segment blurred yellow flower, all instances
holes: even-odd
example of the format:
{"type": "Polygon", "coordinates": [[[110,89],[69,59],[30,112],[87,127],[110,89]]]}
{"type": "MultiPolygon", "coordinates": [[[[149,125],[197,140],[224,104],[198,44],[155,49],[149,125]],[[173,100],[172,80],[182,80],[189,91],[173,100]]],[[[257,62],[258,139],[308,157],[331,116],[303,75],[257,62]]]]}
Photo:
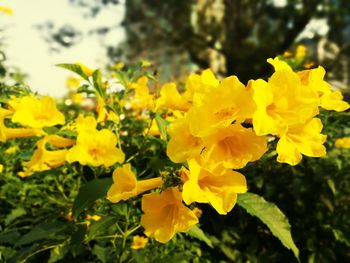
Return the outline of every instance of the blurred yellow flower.
{"type": "Polygon", "coordinates": [[[18,146],[13,146],[11,147],[6,150],[5,151],[6,154],[13,154],[14,153],[19,149],[18,146]]]}
{"type": "Polygon", "coordinates": [[[136,235],[134,236],[133,237],[133,241],[131,247],[132,249],[136,250],[144,248],[147,244],[148,242],[148,238],[146,237],[141,236],[137,235],[136,235]]]}
{"type": "Polygon", "coordinates": [[[175,187],[167,189],[160,193],[152,193],[144,195],[142,199],[142,210],[144,213],[141,218],[141,224],[145,229],[145,234],[150,237],[154,237],[158,242],[164,243],[168,242],[174,236],[176,232],[186,232],[194,225],[198,223],[198,219],[194,213],[182,203],[182,199],[181,192],[175,187]]]}
{"type": "Polygon", "coordinates": [[[67,88],[68,89],[72,91],[76,91],[79,87],[81,81],[82,80],[73,76],[68,76],[70,77],[67,77],[65,84],[67,88]]]}
{"type": "Polygon", "coordinates": [[[298,45],[296,49],[295,56],[297,58],[304,58],[306,55],[307,49],[305,45],[299,44],[301,45],[298,45]]]}
{"type": "Polygon", "coordinates": [[[117,148],[117,138],[115,134],[111,131],[107,129],[99,130],[101,131],[91,129],[79,132],[77,139],[76,145],[70,149],[65,159],[70,163],[77,161],[82,165],[103,166],[108,167],[116,163],[122,163],[124,160],[124,154],[121,149],[117,148]]]}
{"type": "Polygon", "coordinates": [[[15,111],[12,117],[12,121],[20,124],[24,126],[28,126],[33,128],[37,128],[50,127],[59,124],[65,124],[65,118],[63,114],[57,109],[55,100],[51,97],[45,96],[38,99],[33,96],[26,96],[16,100],[12,103],[10,100],[9,105],[13,107],[15,111]]]}
{"type": "Polygon", "coordinates": [[[190,172],[188,180],[183,184],[183,194],[182,194],[184,202],[189,205],[193,202],[204,203],[209,203],[220,214],[226,214],[231,211],[235,204],[237,199],[237,193],[245,193],[247,190],[246,178],[240,173],[225,168],[221,166],[217,166],[214,170],[209,170],[200,166],[200,164],[194,159],[188,160],[188,163],[190,172]]]}
{"type": "Polygon", "coordinates": [[[135,110],[142,111],[146,109],[152,109],[155,107],[154,98],[152,94],[150,94],[148,86],[148,78],[145,76],[143,76],[138,79],[136,83],[131,83],[130,87],[134,90],[134,94],[131,98],[130,105],[131,103],[131,107],[135,110]]]}
{"type": "Polygon", "coordinates": [[[91,116],[84,117],[81,113],[75,120],[75,124],[74,122],[73,127],[79,133],[84,131],[95,130],[96,130],[97,124],[97,122],[95,118],[91,116]]]}
{"type": "Polygon", "coordinates": [[[92,76],[94,71],[96,70],[92,69],[85,65],[79,62],[76,62],[76,64],[80,66],[82,71],[88,76],[92,76]]]}
{"type": "Polygon", "coordinates": [[[13,10],[11,8],[4,6],[0,6],[0,13],[3,13],[7,15],[13,15],[13,10]]]}
{"type": "Polygon", "coordinates": [[[302,158],[302,154],[312,157],[320,157],[326,155],[326,149],[323,145],[326,139],[326,135],[320,134],[323,126],[321,120],[317,118],[313,118],[305,123],[305,124],[290,126],[285,132],[281,134],[277,146],[276,150],[278,154],[277,161],[283,163],[287,163],[291,165],[295,165],[299,163],[302,158]]]}
{"type": "Polygon", "coordinates": [[[122,166],[115,169],[113,173],[113,183],[109,190],[108,189],[107,198],[108,200],[114,203],[116,203],[122,200],[126,200],[135,196],[142,193],[161,186],[163,181],[161,177],[153,178],[145,180],[137,181],[136,175],[131,169],[131,165],[128,163],[122,166]]]}
{"type": "Polygon", "coordinates": [[[343,137],[345,138],[340,138],[336,139],[335,143],[335,147],[337,148],[341,148],[350,149],[350,137],[343,137]]]}
{"type": "Polygon", "coordinates": [[[156,110],[158,110],[164,108],[172,110],[186,111],[190,108],[191,104],[191,103],[184,98],[179,92],[176,87],[176,83],[165,83],[161,88],[160,92],[160,96],[157,101],[156,110]]]}
{"type": "Polygon", "coordinates": [[[4,168],[4,167],[1,163],[0,165],[0,174],[3,172],[4,168]]]}

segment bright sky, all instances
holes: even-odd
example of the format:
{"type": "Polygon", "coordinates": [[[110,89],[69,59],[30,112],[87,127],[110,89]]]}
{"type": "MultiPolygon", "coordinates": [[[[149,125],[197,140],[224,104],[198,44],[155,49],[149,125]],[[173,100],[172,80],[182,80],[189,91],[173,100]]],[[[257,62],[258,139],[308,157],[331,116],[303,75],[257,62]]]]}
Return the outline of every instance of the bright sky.
{"type": "Polygon", "coordinates": [[[0,22],[1,27],[5,26],[5,49],[8,60],[8,64],[19,66],[21,70],[29,75],[27,82],[31,88],[43,95],[48,95],[59,97],[67,93],[64,85],[66,77],[71,75],[66,71],[53,65],[60,63],[69,63],[80,62],[87,65],[92,68],[96,68],[103,65],[107,61],[106,50],[101,43],[108,43],[117,46],[124,38],[125,34],[123,28],[119,26],[104,37],[88,36],[88,31],[105,26],[112,26],[119,25],[123,19],[124,15],[124,4],[120,4],[115,6],[111,5],[100,12],[96,18],[84,18],[82,9],[69,4],[69,0],[0,0],[0,6],[6,6],[13,9],[14,15],[10,16],[0,15],[0,22]],[[47,21],[52,21],[56,28],[69,23],[83,32],[82,41],[70,48],[61,48],[62,52],[49,53],[49,45],[44,40],[42,34],[44,34],[34,27],[47,21]]]}

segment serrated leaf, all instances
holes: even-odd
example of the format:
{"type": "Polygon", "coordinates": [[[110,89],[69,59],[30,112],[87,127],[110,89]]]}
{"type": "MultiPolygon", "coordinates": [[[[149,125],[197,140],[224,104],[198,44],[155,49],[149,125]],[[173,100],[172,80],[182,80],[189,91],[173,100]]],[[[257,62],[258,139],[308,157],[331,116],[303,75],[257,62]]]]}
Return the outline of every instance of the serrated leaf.
{"type": "Polygon", "coordinates": [[[64,64],[56,64],[56,66],[66,69],[72,72],[77,74],[83,78],[83,79],[88,80],[88,75],[85,74],[80,65],[76,64],[62,63],[64,64]]]}
{"type": "Polygon", "coordinates": [[[74,202],[72,210],[72,214],[74,218],[77,218],[83,210],[97,200],[106,196],[108,190],[112,183],[112,179],[110,178],[104,178],[102,179],[95,179],[82,186],[79,190],[78,194],[74,202]]]}
{"type": "Polygon", "coordinates": [[[206,235],[203,231],[204,230],[200,229],[197,225],[195,225],[186,233],[189,235],[205,243],[210,247],[213,248],[213,245],[211,241],[206,235]]]}
{"type": "Polygon", "coordinates": [[[41,223],[37,225],[29,232],[23,236],[19,239],[16,245],[17,246],[25,245],[43,239],[54,239],[56,233],[57,233],[65,229],[68,225],[63,222],[55,221],[53,222],[49,222],[41,223]]]}
{"type": "Polygon", "coordinates": [[[268,202],[260,196],[252,193],[247,193],[238,195],[237,204],[246,210],[250,214],[257,217],[269,228],[273,235],[279,239],[286,248],[291,249],[297,259],[299,260],[299,251],[294,242],[291,235],[291,227],[286,216],[282,212],[275,204],[268,202]]]}
{"type": "Polygon", "coordinates": [[[156,113],[155,118],[157,125],[161,134],[161,138],[166,141],[167,141],[167,127],[169,123],[169,122],[162,118],[160,114],[158,113],[156,113]]]}

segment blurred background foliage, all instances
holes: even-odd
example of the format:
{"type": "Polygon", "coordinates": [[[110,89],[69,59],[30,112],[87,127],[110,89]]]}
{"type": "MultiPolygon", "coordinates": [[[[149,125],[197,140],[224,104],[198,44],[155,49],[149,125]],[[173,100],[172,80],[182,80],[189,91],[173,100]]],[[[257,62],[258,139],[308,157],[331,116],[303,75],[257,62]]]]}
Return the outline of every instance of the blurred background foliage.
{"type": "MultiPolygon", "coordinates": [[[[330,82],[345,93],[349,91],[350,58],[350,0],[286,0],[284,5],[277,5],[275,1],[231,0],[165,1],[157,0],[127,0],[123,2],[116,0],[71,0],[72,5],[82,9],[86,16],[95,16],[102,9],[110,5],[125,4],[126,12],[123,24],[126,31],[126,39],[122,45],[105,47],[112,64],[121,60],[131,64],[143,57],[155,63],[161,77],[168,78],[181,78],[190,71],[210,67],[221,76],[235,74],[245,83],[248,79],[268,76],[270,69],[264,60],[289,51],[294,51],[300,42],[308,49],[306,61],[325,66],[330,82]],[[299,37],[312,19],[326,19],[329,29],[327,34],[320,36],[316,30],[310,37],[299,37]]],[[[334,148],[334,139],[350,135],[350,111],[343,113],[321,113],[325,129],[323,133],[328,135],[327,145],[328,151],[327,157],[319,159],[304,158],[303,162],[295,167],[277,163],[273,151],[257,163],[250,164],[242,171],[249,183],[249,190],[276,204],[287,216],[292,227],[292,235],[300,251],[301,262],[315,263],[346,262],[350,261],[350,150],[334,148]]],[[[88,231],[72,223],[67,216],[79,186],[72,167],[59,172],[61,177],[58,181],[53,171],[24,180],[8,175],[1,178],[0,211],[0,261],[11,257],[24,259],[36,251],[38,244],[49,247],[31,258],[31,262],[89,262],[110,262],[113,244],[101,239],[88,232],[88,241],[83,241],[80,233],[88,231]],[[56,232],[49,236],[42,236],[33,240],[22,240],[23,244],[16,244],[18,237],[43,220],[47,221],[48,212],[53,220],[66,223],[54,225],[56,232]],[[2,232],[3,228],[19,227],[16,231],[2,232]]],[[[210,207],[202,205],[201,227],[208,235],[213,244],[213,249],[204,243],[182,236],[164,246],[153,242],[140,251],[129,251],[128,257],[134,257],[134,262],[295,262],[291,251],[286,250],[261,222],[237,207],[227,216],[220,216],[210,207]]],[[[6,64],[4,52],[0,53],[0,93],[5,94],[24,92],[26,88],[23,84],[24,74],[6,64]],[[13,84],[19,89],[14,91],[13,84]]],[[[58,42],[61,48],[66,48],[75,43],[66,39],[79,39],[79,29],[71,25],[57,29],[53,26],[41,27],[48,42],[58,42]]],[[[2,163],[9,162],[8,170],[18,171],[22,160],[28,159],[28,153],[24,152],[17,156],[3,153],[20,142],[11,142],[0,145],[0,159],[2,163]]],[[[125,209],[121,206],[112,209],[110,204],[106,204],[99,213],[110,213],[112,217],[122,217],[125,209]]],[[[155,172],[159,167],[149,168],[148,164],[156,165],[158,160],[141,160],[140,165],[155,172]]],[[[111,226],[106,219],[105,224],[91,223],[102,233],[111,226]]],[[[155,139],[153,152],[164,152],[164,145],[155,139]]],[[[102,28],[90,33],[103,35],[111,28],[102,28]]],[[[34,143],[27,140],[19,146],[24,148],[34,143]]],[[[135,121],[129,125],[140,125],[135,121]]]]}
{"type": "MultiPolygon", "coordinates": [[[[250,79],[266,76],[270,73],[271,69],[265,62],[266,58],[273,57],[286,51],[294,50],[297,44],[303,43],[308,50],[308,54],[315,65],[322,64],[329,73],[328,77],[337,87],[345,89],[349,84],[350,66],[348,62],[350,55],[350,2],[346,0],[269,0],[265,1],[241,0],[171,0],[167,1],[157,0],[128,0],[124,1],[112,0],[70,0],[75,7],[80,8],[85,16],[96,16],[103,8],[107,8],[111,5],[125,5],[126,11],[123,23],[126,33],[126,39],[122,45],[105,47],[111,61],[119,60],[134,62],[142,58],[148,59],[160,66],[163,73],[175,77],[181,76],[185,71],[209,67],[222,76],[236,74],[244,83],[250,79]],[[326,29],[316,28],[308,29],[311,24],[316,21],[325,21],[326,29]],[[307,29],[308,35],[304,34],[307,29]]],[[[63,48],[74,44],[73,40],[79,38],[79,29],[70,24],[56,30],[52,31],[49,40],[59,42],[63,48]]],[[[89,33],[103,35],[108,33],[113,27],[103,27],[89,33]]]]}

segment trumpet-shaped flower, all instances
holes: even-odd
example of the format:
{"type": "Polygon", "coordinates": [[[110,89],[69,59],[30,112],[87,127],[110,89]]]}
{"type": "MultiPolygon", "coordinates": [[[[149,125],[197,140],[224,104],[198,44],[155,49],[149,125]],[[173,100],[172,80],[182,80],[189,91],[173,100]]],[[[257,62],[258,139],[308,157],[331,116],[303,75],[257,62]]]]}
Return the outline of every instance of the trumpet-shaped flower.
{"type": "Polygon", "coordinates": [[[190,126],[190,130],[193,135],[199,137],[205,137],[211,134],[215,133],[216,129],[229,126],[234,121],[240,123],[244,121],[248,118],[251,118],[256,108],[255,104],[250,94],[243,84],[234,75],[225,79],[216,87],[207,92],[203,98],[203,104],[200,106],[193,106],[188,112],[188,117],[190,126]]]}
{"type": "Polygon", "coordinates": [[[142,210],[144,213],[141,218],[141,224],[145,229],[145,234],[150,237],[154,237],[158,241],[162,243],[166,243],[174,236],[176,232],[186,232],[194,225],[198,223],[198,219],[194,213],[182,203],[182,198],[181,193],[177,188],[173,187],[167,189],[161,193],[153,193],[144,195],[142,199],[142,210]]]}
{"type": "Polygon", "coordinates": [[[210,164],[211,167],[215,167],[216,165],[221,164],[226,168],[239,169],[244,167],[249,162],[255,161],[261,158],[261,157],[267,150],[267,143],[265,138],[256,135],[251,128],[245,128],[238,124],[234,124],[224,128],[220,129],[214,134],[210,138],[206,138],[206,146],[201,155],[207,164],[210,164]]]}
{"type": "Polygon", "coordinates": [[[186,161],[188,158],[193,157],[199,155],[204,146],[201,138],[193,136],[190,131],[188,119],[185,117],[180,119],[175,120],[172,124],[168,126],[168,132],[171,138],[167,146],[167,155],[173,162],[178,163],[186,161]]]}
{"type": "Polygon", "coordinates": [[[200,166],[196,160],[192,159],[188,161],[190,173],[187,180],[183,186],[183,199],[186,204],[191,204],[192,202],[207,203],[211,204],[216,211],[220,214],[226,214],[231,211],[235,204],[237,199],[237,193],[245,193],[247,190],[246,178],[240,173],[227,169],[222,166],[217,166],[213,171],[200,166]]]}
{"type": "Polygon", "coordinates": [[[15,138],[34,137],[32,136],[42,135],[43,133],[40,129],[26,128],[9,128],[5,126],[5,118],[12,114],[12,112],[4,109],[0,108],[0,142],[4,142],[9,139],[15,138]]]}
{"type": "Polygon", "coordinates": [[[317,68],[303,71],[298,73],[302,83],[317,93],[319,97],[319,106],[327,110],[334,110],[339,112],[347,110],[350,106],[347,102],[343,101],[343,97],[340,91],[331,91],[331,85],[324,80],[325,73],[325,69],[320,66],[317,68]]]}
{"type": "Polygon", "coordinates": [[[108,167],[116,163],[116,162],[121,163],[124,161],[124,154],[121,149],[116,147],[117,143],[117,139],[114,133],[107,129],[99,130],[93,130],[83,131],[78,134],[77,139],[76,145],[70,149],[66,157],[67,161],[70,163],[77,161],[83,165],[102,166],[108,167]]]}
{"type": "Polygon", "coordinates": [[[318,98],[316,93],[311,89],[305,88],[302,84],[298,75],[289,69],[280,65],[281,69],[276,71],[269,80],[267,83],[265,80],[250,81],[249,85],[252,89],[253,93],[253,98],[257,106],[257,109],[253,116],[253,123],[254,129],[257,135],[264,135],[271,134],[276,135],[282,132],[287,126],[303,123],[318,113],[318,98]]]}
{"type": "Polygon", "coordinates": [[[326,135],[321,134],[322,126],[321,120],[317,118],[313,118],[305,123],[306,124],[292,126],[287,129],[284,133],[280,135],[280,139],[278,142],[276,150],[278,154],[277,161],[283,163],[287,163],[291,165],[295,165],[299,163],[302,158],[302,154],[312,157],[320,157],[326,155],[326,150],[323,144],[326,139],[326,135]]]}
{"type": "Polygon", "coordinates": [[[350,137],[343,137],[345,138],[340,138],[336,139],[335,143],[335,147],[338,148],[350,149],[350,137]]]}
{"type": "Polygon", "coordinates": [[[14,108],[15,111],[12,117],[12,121],[28,127],[37,128],[50,127],[59,124],[65,124],[65,118],[63,114],[57,109],[56,104],[53,98],[46,96],[38,99],[33,96],[25,96],[18,100],[16,99],[13,103],[9,102],[10,106],[14,108]]]}
{"type": "Polygon", "coordinates": [[[203,98],[205,94],[211,90],[219,85],[219,81],[218,81],[213,73],[210,69],[207,69],[202,71],[201,75],[196,74],[192,74],[187,78],[186,83],[186,89],[183,95],[186,101],[192,102],[193,104],[194,105],[199,106],[203,104],[203,98]]]}
{"type": "Polygon", "coordinates": [[[150,190],[162,186],[162,178],[160,177],[145,180],[137,181],[136,175],[131,169],[131,165],[129,164],[125,164],[121,167],[116,168],[113,173],[113,183],[109,190],[107,194],[107,199],[112,202],[117,203],[122,200],[126,200],[133,197],[150,190]]]}
{"type": "Polygon", "coordinates": [[[167,83],[162,86],[160,92],[160,96],[157,101],[157,104],[156,109],[165,108],[172,110],[186,111],[191,107],[191,103],[190,102],[186,100],[184,96],[180,94],[176,87],[175,83],[167,83]]]}
{"type": "Polygon", "coordinates": [[[49,143],[57,147],[66,147],[71,146],[75,141],[68,139],[55,135],[48,135],[42,139],[37,142],[37,148],[34,152],[32,157],[30,161],[24,163],[25,171],[19,174],[19,175],[23,177],[31,175],[33,172],[44,171],[52,169],[60,166],[64,164],[66,159],[66,155],[69,151],[65,149],[61,150],[56,150],[52,151],[46,149],[46,144],[49,143]]]}

